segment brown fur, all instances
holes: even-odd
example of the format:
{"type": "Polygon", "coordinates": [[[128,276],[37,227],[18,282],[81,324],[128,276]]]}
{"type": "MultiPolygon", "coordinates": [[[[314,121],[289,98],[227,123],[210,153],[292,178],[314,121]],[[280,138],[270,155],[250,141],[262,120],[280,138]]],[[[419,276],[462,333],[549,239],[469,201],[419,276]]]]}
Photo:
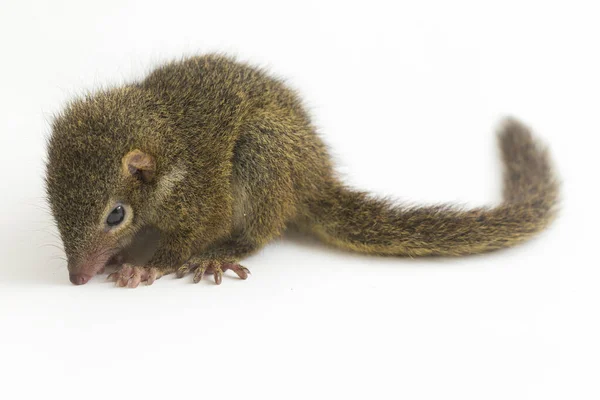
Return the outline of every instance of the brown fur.
{"type": "Polygon", "coordinates": [[[144,266],[165,273],[180,269],[180,275],[195,269],[216,271],[235,264],[292,226],[311,233],[330,244],[351,250],[373,254],[407,256],[472,254],[514,245],[546,227],[554,216],[559,189],[546,151],[535,143],[528,129],[515,120],[508,120],[500,131],[499,140],[505,165],[504,202],[495,208],[462,210],[448,206],[404,208],[348,188],[338,181],[326,150],[296,94],[279,81],[261,71],[222,56],[210,55],[172,62],[155,70],[143,81],[97,93],[74,101],[55,120],[48,146],[47,195],[64,242],[71,274],[91,275],[134,242],[137,234],[150,227],[161,233],[158,248],[144,266]],[[118,227],[108,228],[104,221],[116,203],[126,205],[126,220],[118,227]]]}

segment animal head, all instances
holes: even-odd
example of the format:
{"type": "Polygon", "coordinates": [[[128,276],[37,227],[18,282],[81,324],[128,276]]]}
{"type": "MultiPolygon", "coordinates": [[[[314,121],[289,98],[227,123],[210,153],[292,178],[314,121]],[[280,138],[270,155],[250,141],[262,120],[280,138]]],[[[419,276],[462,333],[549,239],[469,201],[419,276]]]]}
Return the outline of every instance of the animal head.
{"type": "Polygon", "coordinates": [[[117,90],[77,100],[55,119],[49,141],[46,174],[46,190],[49,203],[64,245],[71,283],[84,284],[102,269],[110,259],[131,242],[137,233],[151,222],[158,197],[164,198],[166,194],[159,163],[153,150],[153,136],[144,120],[135,111],[143,101],[138,94],[123,90],[117,90]],[[133,100],[137,107],[128,107],[133,100]],[[145,141],[137,140],[141,135],[145,141]]]}

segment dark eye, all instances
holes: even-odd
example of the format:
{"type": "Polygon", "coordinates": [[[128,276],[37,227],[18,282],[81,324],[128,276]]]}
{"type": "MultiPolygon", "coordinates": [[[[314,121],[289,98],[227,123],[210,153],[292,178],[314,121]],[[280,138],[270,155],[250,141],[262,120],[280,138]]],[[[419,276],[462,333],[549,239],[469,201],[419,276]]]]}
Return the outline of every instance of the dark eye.
{"type": "Polygon", "coordinates": [[[108,226],[115,226],[119,224],[124,220],[125,214],[125,210],[123,206],[119,205],[113,209],[108,216],[106,222],[108,226]]]}

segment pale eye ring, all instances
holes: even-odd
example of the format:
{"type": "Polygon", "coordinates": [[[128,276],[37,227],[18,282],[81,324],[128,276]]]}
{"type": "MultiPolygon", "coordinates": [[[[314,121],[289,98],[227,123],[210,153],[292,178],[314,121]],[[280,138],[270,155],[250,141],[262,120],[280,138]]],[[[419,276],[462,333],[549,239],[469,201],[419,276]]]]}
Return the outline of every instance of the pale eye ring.
{"type": "Polygon", "coordinates": [[[125,208],[121,205],[117,205],[108,215],[106,220],[106,224],[111,227],[117,226],[118,225],[123,222],[123,221],[125,217],[125,208]]]}

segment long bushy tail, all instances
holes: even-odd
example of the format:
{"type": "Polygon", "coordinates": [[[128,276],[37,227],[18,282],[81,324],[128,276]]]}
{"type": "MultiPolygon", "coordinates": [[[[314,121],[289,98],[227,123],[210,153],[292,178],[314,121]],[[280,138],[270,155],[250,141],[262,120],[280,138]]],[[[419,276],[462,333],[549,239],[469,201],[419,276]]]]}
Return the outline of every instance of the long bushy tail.
{"type": "Polygon", "coordinates": [[[386,201],[372,198],[368,194],[351,190],[340,184],[332,184],[319,199],[309,204],[304,221],[299,225],[324,241],[342,248],[373,254],[409,256],[474,254],[511,246],[524,241],[547,226],[555,217],[559,191],[559,184],[553,172],[548,152],[534,140],[528,128],[515,120],[509,119],[503,125],[498,136],[505,168],[504,177],[504,200],[498,207],[463,210],[450,206],[403,208],[386,201]]]}

